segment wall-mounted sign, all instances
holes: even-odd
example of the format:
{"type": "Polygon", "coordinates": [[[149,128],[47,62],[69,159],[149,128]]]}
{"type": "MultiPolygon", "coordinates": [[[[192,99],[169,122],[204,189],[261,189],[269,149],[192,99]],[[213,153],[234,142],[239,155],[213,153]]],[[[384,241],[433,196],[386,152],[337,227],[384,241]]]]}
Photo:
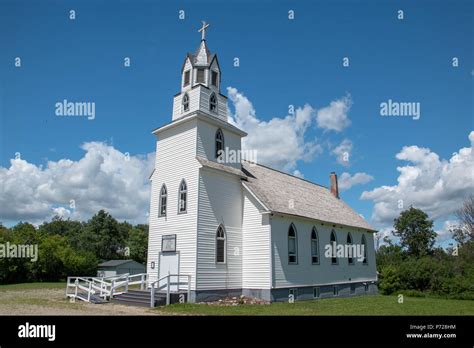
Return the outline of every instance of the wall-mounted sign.
{"type": "Polygon", "coordinates": [[[163,235],[162,238],[162,252],[172,252],[176,251],[176,234],[172,234],[174,235],[163,235]]]}

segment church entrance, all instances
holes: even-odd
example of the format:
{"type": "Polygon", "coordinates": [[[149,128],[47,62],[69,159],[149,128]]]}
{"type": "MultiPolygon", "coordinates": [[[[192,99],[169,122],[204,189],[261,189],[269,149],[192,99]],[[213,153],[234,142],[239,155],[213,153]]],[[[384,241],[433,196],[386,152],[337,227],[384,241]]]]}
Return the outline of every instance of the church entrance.
{"type": "MultiPolygon", "coordinates": [[[[179,274],[179,252],[161,252],[159,260],[159,279],[160,279],[168,275],[168,274],[175,275],[179,274]]],[[[177,277],[171,277],[171,282],[170,291],[176,291],[178,290],[176,282],[177,282],[177,277]]],[[[160,282],[159,286],[166,284],[166,280],[160,282]]]]}

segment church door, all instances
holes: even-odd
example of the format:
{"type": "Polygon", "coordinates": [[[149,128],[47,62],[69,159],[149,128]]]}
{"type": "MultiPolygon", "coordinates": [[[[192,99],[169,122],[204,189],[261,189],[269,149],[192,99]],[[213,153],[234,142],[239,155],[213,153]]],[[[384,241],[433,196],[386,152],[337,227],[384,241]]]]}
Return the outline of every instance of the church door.
{"type": "MultiPolygon", "coordinates": [[[[159,279],[160,279],[168,275],[168,274],[175,275],[179,274],[179,252],[160,252],[159,273],[159,279]]],[[[170,277],[171,283],[170,290],[173,291],[178,291],[177,284],[177,277],[170,277]]],[[[159,286],[166,284],[166,280],[160,282],[159,286]]],[[[162,290],[166,291],[166,287],[162,290]]]]}

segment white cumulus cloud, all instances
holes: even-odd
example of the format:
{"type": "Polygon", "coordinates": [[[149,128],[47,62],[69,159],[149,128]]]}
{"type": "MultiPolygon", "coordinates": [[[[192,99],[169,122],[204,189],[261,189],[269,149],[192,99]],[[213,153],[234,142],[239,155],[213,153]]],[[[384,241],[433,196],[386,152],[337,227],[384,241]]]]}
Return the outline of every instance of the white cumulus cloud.
{"type": "Polygon", "coordinates": [[[283,118],[275,117],[268,121],[264,121],[259,119],[251,102],[240,92],[236,88],[228,87],[228,95],[235,108],[235,114],[230,116],[229,121],[249,134],[242,139],[242,149],[257,151],[257,162],[268,165],[274,168],[286,171],[295,171],[297,166],[297,161],[310,161],[316,156],[322,152],[322,147],[313,139],[307,139],[307,132],[314,121],[315,115],[315,111],[311,106],[307,104],[303,107],[297,108],[294,115],[288,115],[283,118]]]}
{"type": "Polygon", "coordinates": [[[345,172],[340,175],[340,176],[338,180],[338,186],[341,191],[347,190],[351,188],[352,186],[356,185],[365,184],[373,180],[373,176],[370,175],[364,172],[359,172],[352,175],[346,172],[345,172]]]}
{"type": "Polygon", "coordinates": [[[349,95],[336,100],[331,102],[330,105],[319,110],[316,118],[318,127],[327,131],[332,130],[338,132],[342,131],[344,128],[348,127],[351,123],[347,115],[352,105],[352,99],[349,95]]]}
{"type": "Polygon", "coordinates": [[[45,167],[36,165],[21,159],[11,159],[9,168],[0,167],[0,220],[40,222],[55,215],[82,220],[87,219],[101,209],[105,209],[118,219],[136,222],[147,222],[150,189],[148,179],[154,164],[154,154],[149,154],[145,156],[129,156],[102,142],[86,142],[81,147],[85,152],[84,156],[77,161],[62,159],[58,161],[48,161],[45,167]]]}
{"type": "Polygon", "coordinates": [[[409,164],[397,167],[399,173],[398,184],[390,186],[386,185],[362,193],[361,199],[371,200],[375,203],[372,216],[373,221],[384,223],[392,223],[394,218],[399,215],[401,209],[406,209],[411,205],[425,211],[433,219],[446,218],[462,205],[463,200],[467,194],[474,193],[474,131],[469,133],[470,147],[461,148],[458,152],[454,153],[449,160],[442,159],[429,149],[416,146],[406,146],[396,155],[397,159],[409,162],[409,164]]]}
{"type": "Polygon", "coordinates": [[[353,145],[352,141],[348,139],[344,139],[338,146],[333,149],[331,153],[336,156],[337,162],[341,165],[347,167],[350,165],[350,158],[352,153],[353,145]]]}

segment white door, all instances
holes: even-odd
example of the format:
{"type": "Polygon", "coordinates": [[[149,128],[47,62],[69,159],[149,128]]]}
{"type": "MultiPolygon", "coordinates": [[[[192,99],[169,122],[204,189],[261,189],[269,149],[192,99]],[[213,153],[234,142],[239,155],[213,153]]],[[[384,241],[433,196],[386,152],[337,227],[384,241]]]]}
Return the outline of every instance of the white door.
{"type": "MultiPolygon", "coordinates": [[[[159,274],[159,279],[168,275],[168,274],[172,274],[176,275],[179,274],[179,253],[173,253],[167,252],[165,253],[160,253],[159,274]]],[[[178,291],[177,284],[173,284],[169,287],[171,291],[178,291]]],[[[177,283],[178,277],[170,277],[171,283],[177,283]]],[[[166,280],[160,282],[159,286],[166,284],[166,280]]],[[[166,288],[162,289],[166,291],[166,288]]]]}

